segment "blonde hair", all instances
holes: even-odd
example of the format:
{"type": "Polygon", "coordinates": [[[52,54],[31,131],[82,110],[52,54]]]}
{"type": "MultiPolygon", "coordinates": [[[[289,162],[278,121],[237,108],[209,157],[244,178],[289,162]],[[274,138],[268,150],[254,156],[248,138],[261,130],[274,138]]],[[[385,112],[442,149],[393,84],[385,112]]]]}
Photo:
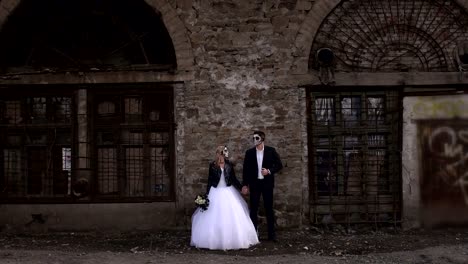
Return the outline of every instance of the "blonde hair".
{"type": "Polygon", "coordinates": [[[215,165],[216,163],[217,167],[220,167],[220,164],[223,163],[224,163],[224,158],[223,151],[225,147],[226,146],[221,145],[216,148],[215,165]]]}

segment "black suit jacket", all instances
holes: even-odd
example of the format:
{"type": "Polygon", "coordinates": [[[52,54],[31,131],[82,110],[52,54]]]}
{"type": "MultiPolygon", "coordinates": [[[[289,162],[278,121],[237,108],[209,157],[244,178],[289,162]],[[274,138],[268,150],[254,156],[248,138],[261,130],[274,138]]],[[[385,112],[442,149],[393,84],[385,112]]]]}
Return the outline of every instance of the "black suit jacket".
{"type": "Polygon", "coordinates": [[[250,188],[256,188],[262,181],[265,186],[273,188],[274,186],[274,178],[275,174],[283,168],[281,160],[274,147],[264,146],[264,155],[263,159],[262,168],[269,169],[271,174],[264,176],[264,180],[258,180],[258,171],[256,151],[256,147],[247,150],[245,154],[243,169],[243,181],[242,185],[247,186],[250,188]]]}

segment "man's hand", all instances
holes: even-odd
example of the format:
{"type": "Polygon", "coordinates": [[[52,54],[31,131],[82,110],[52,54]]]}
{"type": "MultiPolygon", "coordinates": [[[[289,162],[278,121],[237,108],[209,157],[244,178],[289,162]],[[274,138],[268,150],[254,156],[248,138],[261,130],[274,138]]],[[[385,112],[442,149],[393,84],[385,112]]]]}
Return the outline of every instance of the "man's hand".
{"type": "Polygon", "coordinates": [[[264,176],[271,174],[269,173],[271,172],[267,169],[266,168],[262,168],[261,170],[261,174],[264,176]]]}
{"type": "Polygon", "coordinates": [[[241,194],[246,195],[249,193],[249,188],[247,186],[243,186],[241,190],[241,194]]]}

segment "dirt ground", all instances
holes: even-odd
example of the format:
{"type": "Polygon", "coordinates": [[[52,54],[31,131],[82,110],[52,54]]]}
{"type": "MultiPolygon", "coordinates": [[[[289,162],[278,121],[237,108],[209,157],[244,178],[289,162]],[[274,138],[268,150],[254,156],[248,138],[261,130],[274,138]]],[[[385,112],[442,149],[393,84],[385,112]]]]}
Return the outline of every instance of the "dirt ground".
{"type": "Polygon", "coordinates": [[[33,234],[0,233],[0,263],[131,263],[210,263],[216,260],[227,263],[255,262],[260,263],[303,263],[306,259],[310,263],[367,263],[468,263],[468,228],[449,228],[430,230],[412,230],[406,231],[396,228],[381,228],[377,229],[365,228],[347,229],[339,225],[332,229],[310,227],[301,229],[287,230],[279,230],[278,235],[279,241],[275,243],[263,240],[265,234],[261,234],[261,243],[249,249],[229,251],[216,251],[197,249],[190,246],[190,231],[173,231],[118,233],[88,232],[49,232],[33,234]]]}

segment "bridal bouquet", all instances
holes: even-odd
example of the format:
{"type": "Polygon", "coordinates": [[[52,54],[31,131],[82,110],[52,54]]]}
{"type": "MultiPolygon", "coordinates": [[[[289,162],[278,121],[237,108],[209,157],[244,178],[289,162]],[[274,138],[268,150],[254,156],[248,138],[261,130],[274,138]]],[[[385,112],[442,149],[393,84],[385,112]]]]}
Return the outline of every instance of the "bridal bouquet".
{"type": "Polygon", "coordinates": [[[208,209],[209,204],[209,200],[207,194],[202,194],[204,195],[198,195],[194,201],[198,208],[199,206],[202,212],[208,209]]]}

